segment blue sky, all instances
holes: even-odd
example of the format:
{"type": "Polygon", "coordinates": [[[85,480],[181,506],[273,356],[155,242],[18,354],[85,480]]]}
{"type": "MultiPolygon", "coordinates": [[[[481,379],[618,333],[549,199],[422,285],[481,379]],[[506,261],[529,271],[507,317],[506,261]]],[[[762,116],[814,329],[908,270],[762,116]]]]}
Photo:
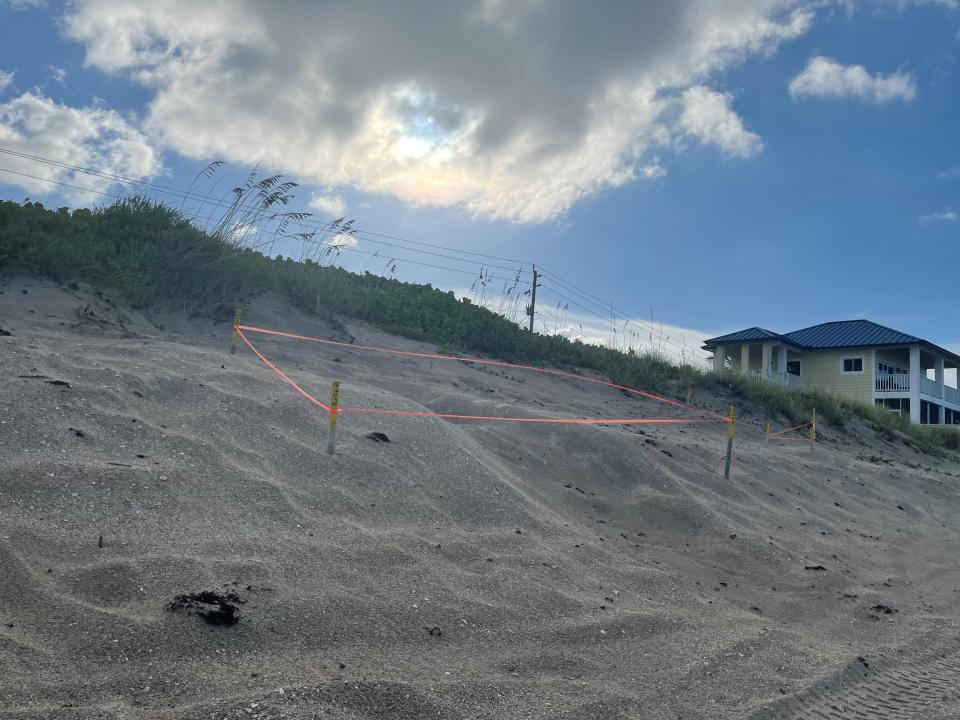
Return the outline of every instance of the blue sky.
{"type": "MultiPolygon", "coordinates": [[[[175,0],[149,4],[102,0],[61,4],[0,0],[0,147],[184,190],[211,158],[230,161],[219,188],[233,184],[255,163],[299,182],[298,204],[324,218],[343,213],[364,231],[540,264],[567,282],[616,307],[621,336],[648,343],[639,324],[622,331],[626,316],[655,321],[676,343],[756,324],[782,332],[828,320],[867,317],[960,351],[960,328],[955,319],[960,227],[960,8],[953,0],[856,2],[744,0],[723,11],[717,3],[602,3],[587,17],[577,3],[478,0],[453,11],[421,1],[404,12],[371,2],[281,3],[271,16],[255,3],[195,7],[175,0]]],[[[479,265],[420,254],[425,245],[391,248],[360,232],[338,262],[349,268],[384,272],[395,263],[397,277],[468,292],[479,265]],[[424,267],[414,261],[458,267],[463,273],[424,267]]],[[[600,309],[548,275],[539,291],[544,327],[603,339],[610,334],[606,324],[569,301],[600,309]]],[[[0,171],[0,197],[72,205],[106,202],[105,198],[0,171]]],[[[14,156],[0,155],[0,167],[108,192],[131,191],[119,184],[14,156]]],[[[486,291],[494,298],[504,282],[497,279],[486,291]]]]}

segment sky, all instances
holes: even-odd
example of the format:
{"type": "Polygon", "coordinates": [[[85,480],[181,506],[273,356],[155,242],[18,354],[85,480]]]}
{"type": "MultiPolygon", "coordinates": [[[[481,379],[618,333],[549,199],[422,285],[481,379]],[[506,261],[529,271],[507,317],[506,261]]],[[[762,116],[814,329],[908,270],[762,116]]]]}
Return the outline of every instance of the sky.
{"type": "MultiPolygon", "coordinates": [[[[541,269],[536,329],[692,357],[704,338],[754,325],[785,332],[826,321],[866,317],[960,352],[957,294],[960,259],[960,0],[602,0],[462,0],[292,2],[139,0],[0,0],[0,197],[73,207],[108,204],[119,194],[150,193],[201,221],[216,222],[217,202],[255,168],[259,179],[277,174],[299,184],[285,210],[313,213],[301,230],[323,228],[323,261],[449,289],[523,320],[532,263],[541,269]],[[341,217],[352,220],[353,234],[323,223],[341,217]],[[226,163],[198,177],[212,160],[226,163]]],[[[262,222],[237,229],[236,239],[297,258],[305,249],[297,238],[274,238],[262,222]]]]}

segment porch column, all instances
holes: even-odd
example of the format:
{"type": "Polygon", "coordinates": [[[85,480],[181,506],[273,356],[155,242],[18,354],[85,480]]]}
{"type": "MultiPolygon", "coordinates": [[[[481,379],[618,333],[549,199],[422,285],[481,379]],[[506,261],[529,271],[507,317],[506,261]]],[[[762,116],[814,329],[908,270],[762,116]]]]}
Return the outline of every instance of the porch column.
{"type": "MultiPolygon", "coordinates": [[[[942,401],[946,401],[946,393],[944,387],[944,359],[938,356],[935,360],[935,381],[937,384],[939,392],[939,396],[942,401]]],[[[937,413],[936,424],[942,425],[945,421],[945,406],[941,403],[937,413]]]]}
{"type": "MultiPolygon", "coordinates": [[[[778,356],[777,363],[777,370],[779,374],[786,376],[787,370],[787,347],[784,345],[779,345],[777,352],[778,356]]],[[[784,376],[784,380],[786,383],[786,379],[784,376]]]]}
{"type": "Polygon", "coordinates": [[[743,343],[741,346],[741,353],[740,370],[742,375],[749,375],[749,367],[750,347],[750,343],[743,343]]]}
{"type": "Polygon", "coordinates": [[[720,345],[715,348],[713,361],[714,367],[714,371],[718,373],[723,371],[725,367],[726,350],[725,346],[720,345]]]}
{"type": "Polygon", "coordinates": [[[909,368],[910,376],[910,417],[911,423],[920,424],[920,388],[921,380],[920,357],[920,345],[912,345],[909,350],[910,358],[909,368]]]}
{"type": "Polygon", "coordinates": [[[767,380],[770,376],[770,370],[772,351],[772,343],[762,343],[762,355],[761,378],[767,380]]]}

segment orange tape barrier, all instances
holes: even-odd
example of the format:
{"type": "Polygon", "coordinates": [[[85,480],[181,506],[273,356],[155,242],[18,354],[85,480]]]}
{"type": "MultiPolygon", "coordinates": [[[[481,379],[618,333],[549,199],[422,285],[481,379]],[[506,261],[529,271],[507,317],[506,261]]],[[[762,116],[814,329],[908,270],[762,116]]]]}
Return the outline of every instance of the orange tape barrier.
{"type": "MultiPolygon", "coordinates": [[[[296,391],[312,403],[328,412],[331,407],[306,391],[263,355],[252,343],[244,331],[308,341],[329,345],[374,352],[429,359],[466,362],[516,368],[598,384],[636,394],[675,406],[702,412],[700,408],[649,393],[613,383],[568,372],[493,360],[415,352],[361,345],[317,338],[247,325],[236,325],[235,329],[242,340],[261,361],[296,391]]],[[[345,412],[431,418],[558,424],[697,424],[729,422],[729,418],[712,413],[712,419],[590,418],[522,418],[396,410],[340,406],[338,412],[345,412]]]]}
{"type": "Polygon", "coordinates": [[[328,412],[330,411],[330,406],[317,399],[302,388],[272,363],[256,349],[243,332],[238,325],[236,327],[237,333],[246,345],[256,354],[259,359],[299,393],[311,402],[328,412]]]}
{"type": "Polygon", "coordinates": [[[793,437],[785,437],[786,433],[809,427],[813,425],[813,421],[811,420],[790,428],[774,433],[767,434],[767,440],[777,440],[800,441],[807,442],[809,438],[792,436],[793,437]]]}

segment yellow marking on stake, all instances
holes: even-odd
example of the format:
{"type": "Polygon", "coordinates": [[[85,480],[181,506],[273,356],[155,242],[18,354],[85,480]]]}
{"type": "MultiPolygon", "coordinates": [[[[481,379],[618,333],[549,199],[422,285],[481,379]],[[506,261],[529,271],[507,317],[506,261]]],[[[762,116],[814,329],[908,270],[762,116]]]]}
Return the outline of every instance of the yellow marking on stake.
{"type": "Polygon", "coordinates": [[[333,381],[331,387],[329,417],[328,454],[333,455],[335,447],[336,429],[338,409],[340,381],[333,381]]]}
{"type": "Polygon", "coordinates": [[[241,309],[236,309],[232,328],[231,341],[231,354],[235,354],[239,337],[238,326],[240,324],[241,316],[241,309]]]}
{"type": "Polygon", "coordinates": [[[813,411],[813,416],[810,428],[808,435],[811,446],[816,442],[817,415],[815,407],[813,411]]]}
{"type": "Polygon", "coordinates": [[[729,421],[728,438],[733,438],[735,431],[735,425],[736,409],[734,405],[730,405],[729,414],[729,421]]]}
{"type": "Polygon", "coordinates": [[[338,411],[339,392],[340,382],[338,381],[333,381],[331,385],[330,406],[330,410],[329,414],[331,428],[336,426],[338,411]]]}

